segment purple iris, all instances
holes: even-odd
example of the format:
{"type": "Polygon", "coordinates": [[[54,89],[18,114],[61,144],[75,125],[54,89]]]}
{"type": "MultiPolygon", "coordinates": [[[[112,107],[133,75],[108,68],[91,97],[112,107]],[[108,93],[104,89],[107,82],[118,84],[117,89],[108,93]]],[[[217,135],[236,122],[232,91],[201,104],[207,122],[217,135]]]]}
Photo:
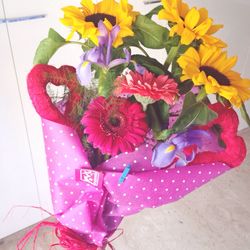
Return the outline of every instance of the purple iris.
{"type": "Polygon", "coordinates": [[[179,158],[178,159],[175,165],[178,167],[185,166],[189,163],[194,160],[196,153],[196,148],[200,151],[204,151],[209,148],[213,148],[219,151],[218,143],[214,136],[211,132],[199,129],[192,129],[179,134],[174,137],[162,143],[159,143],[154,149],[152,157],[152,165],[159,168],[163,168],[169,166],[173,162],[175,158],[179,158]],[[186,155],[183,150],[185,148],[192,145],[196,146],[189,155],[186,155]]]}
{"type": "Polygon", "coordinates": [[[124,50],[125,58],[120,58],[112,60],[112,46],[113,42],[116,38],[121,28],[116,24],[109,33],[106,27],[101,20],[97,26],[101,35],[98,37],[99,45],[90,50],[83,54],[81,58],[82,62],[77,69],[77,75],[80,82],[84,87],[89,87],[92,79],[91,64],[95,64],[107,70],[124,63],[129,63],[131,56],[130,52],[125,47],[124,50]]]}

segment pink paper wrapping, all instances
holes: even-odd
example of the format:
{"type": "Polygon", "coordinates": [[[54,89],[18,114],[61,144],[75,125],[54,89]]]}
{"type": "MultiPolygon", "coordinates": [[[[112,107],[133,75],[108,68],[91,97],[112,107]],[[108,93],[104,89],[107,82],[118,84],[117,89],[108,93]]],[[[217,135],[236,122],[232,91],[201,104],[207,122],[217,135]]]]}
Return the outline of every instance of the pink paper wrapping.
{"type": "Polygon", "coordinates": [[[77,134],[72,128],[50,121],[43,119],[43,128],[49,176],[54,213],[59,222],[80,234],[85,241],[101,246],[106,244],[109,236],[116,230],[121,221],[124,216],[130,215],[138,212],[145,208],[154,208],[172,202],[176,201],[184,196],[230,169],[226,164],[221,163],[203,164],[190,166],[179,168],[158,169],[151,166],[152,149],[150,145],[144,144],[131,153],[124,153],[114,157],[100,165],[96,169],[92,169],[87,159],[86,154],[77,134]],[[131,164],[131,170],[123,183],[119,185],[119,179],[123,171],[127,164],[131,164]],[[85,179],[80,181],[79,177],[80,169],[84,169],[85,179]]]}

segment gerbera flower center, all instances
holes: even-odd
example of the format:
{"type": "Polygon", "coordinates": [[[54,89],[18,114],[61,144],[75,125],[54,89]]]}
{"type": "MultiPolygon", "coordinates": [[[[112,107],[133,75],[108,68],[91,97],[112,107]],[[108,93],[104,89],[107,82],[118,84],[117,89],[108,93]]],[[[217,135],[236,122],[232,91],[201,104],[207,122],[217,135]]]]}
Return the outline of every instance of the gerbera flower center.
{"type": "Polygon", "coordinates": [[[216,79],[219,84],[223,86],[230,86],[230,80],[223,74],[217,70],[212,67],[208,66],[201,66],[200,69],[202,71],[204,71],[207,77],[210,76],[211,76],[215,79],[216,79]]]}
{"type": "Polygon", "coordinates": [[[95,13],[97,14],[93,14],[86,17],[85,20],[86,22],[90,22],[94,23],[95,27],[99,27],[98,26],[99,21],[104,21],[106,18],[114,27],[116,24],[116,17],[108,14],[100,13],[95,13]]]}
{"type": "Polygon", "coordinates": [[[121,123],[120,119],[117,117],[110,117],[109,122],[113,127],[119,127],[121,123]]]}

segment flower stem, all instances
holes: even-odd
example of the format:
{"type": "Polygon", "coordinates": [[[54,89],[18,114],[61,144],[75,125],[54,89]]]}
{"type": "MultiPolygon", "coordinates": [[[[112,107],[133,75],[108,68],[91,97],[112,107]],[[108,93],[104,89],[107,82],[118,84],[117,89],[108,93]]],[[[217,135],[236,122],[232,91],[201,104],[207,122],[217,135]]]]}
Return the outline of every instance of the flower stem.
{"type": "Polygon", "coordinates": [[[153,105],[148,105],[148,111],[149,113],[151,126],[154,132],[156,133],[161,131],[161,125],[158,117],[153,105]]]}
{"type": "Polygon", "coordinates": [[[169,68],[169,67],[176,57],[178,53],[180,47],[180,43],[179,45],[171,48],[169,52],[166,60],[164,64],[165,67],[168,68],[169,68]]]}
{"type": "Polygon", "coordinates": [[[99,76],[98,93],[99,96],[103,96],[107,98],[109,96],[112,89],[112,84],[114,83],[110,80],[112,79],[107,79],[109,78],[108,74],[109,74],[107,69],[103,68],[104,69],[101,69],[99,76]]]}
{"type": "Polygon", "coordinates": [[[246,122],[249,127],[250,127],[250,118],[248,114],[244,103],[242,103],[242,106],[240,108],[241,114],[243,118],[246,122]]]}

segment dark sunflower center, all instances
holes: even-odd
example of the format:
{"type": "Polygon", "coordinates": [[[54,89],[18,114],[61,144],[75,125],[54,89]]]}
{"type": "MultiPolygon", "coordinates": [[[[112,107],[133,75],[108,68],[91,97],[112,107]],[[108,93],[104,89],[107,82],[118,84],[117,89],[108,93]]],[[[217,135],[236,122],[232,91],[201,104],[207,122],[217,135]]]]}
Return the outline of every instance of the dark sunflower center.
{"type": "Polygon", "coordinates": [[[113,127],[119,127],[121,123],[121,120],[117,117],[110,117],[109,122],[113,127]]]}
{"type": "Polygon", "coordinates": [[[108,14],[100,13],[96,13],[98,14],[93,14],[86,17],[85,20],[86,22],[90,22],[94,23],[95,27],[99,27],[98,26],[99,21],[104,21],[106,18],[114,27],[116,24],[116,17],[108,14]]]}
{"type": "Polygon", "coordinates": [[[211,76],[216,79],[219,84],[223,86],[230,86],[230,81],[225,75],[221,73],[217,70],[212,67],[208,66],[201,66],[200,69],[202,71],[204,71],[207,77],[210,76],[211,76]]]}

